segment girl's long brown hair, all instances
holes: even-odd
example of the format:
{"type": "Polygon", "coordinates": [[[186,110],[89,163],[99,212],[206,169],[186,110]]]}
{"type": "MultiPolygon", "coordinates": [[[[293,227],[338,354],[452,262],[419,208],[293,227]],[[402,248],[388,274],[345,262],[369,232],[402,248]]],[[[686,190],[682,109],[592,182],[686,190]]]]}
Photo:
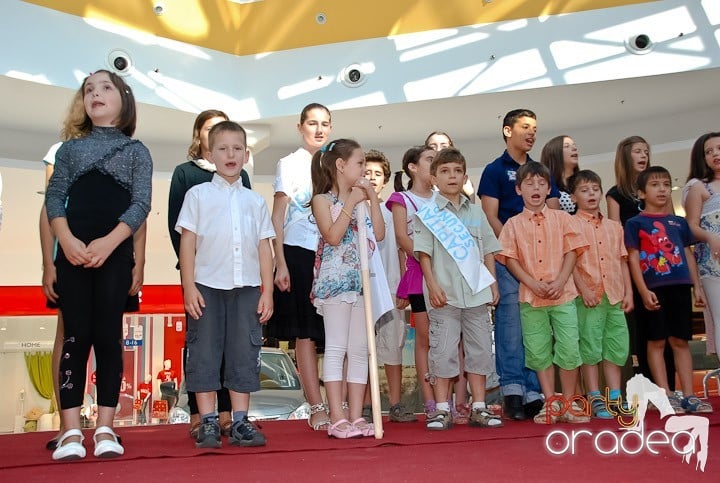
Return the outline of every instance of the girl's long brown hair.
{"type": "MultiPolygon", "coordinates": [[[[643,143],[650,149],[649,143],[643,138],[639,136],[630,136],[620,141],[617,147],[614,164],[614,168],[616,180],[616,185],[620,194],[628,198],[632,198],[636,196],[636,186],[637,174],[634,169],[631,154],[633,145],[637,143],[643,143]]],[[[650,167],[650,156],[648,153],[648,162],[647,167],[650,167]]]]}
{"type": "Polygon", "coordinates": [[[312,196],[329,192],[337,186],[337,172],[336,161],[339,159],[348,160],[355,149],[360,149],[360,145],[356,141],[349,139],[337,139],[329,143],[314,154],[311,162],[312,196]]]}

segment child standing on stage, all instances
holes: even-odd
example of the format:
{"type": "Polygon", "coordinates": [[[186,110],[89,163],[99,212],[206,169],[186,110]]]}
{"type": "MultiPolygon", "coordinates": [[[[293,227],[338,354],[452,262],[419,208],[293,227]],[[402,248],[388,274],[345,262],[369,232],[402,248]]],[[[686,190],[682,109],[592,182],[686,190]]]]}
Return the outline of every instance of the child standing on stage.
{"type": "MultiPolygon", "coordinates": [[[[217,110],[205,110],[197,115],[193,127],[193,136],[191,144],[188,149],[188,161],[175,166],[171,180],[168,201],[168,226],[171,242],[179,261],[180,241],[181,235],[174,229],[187,191],[195,185],[211,181],[216,168],[208,159],[210,155],[210,150],[208,142],[208,135],[211,128],[218,123],[229,120],[228,116],[224,112],[217,110]]],[[[223,387],[217,393],[217,401],[219,416],[219,423],[224,436],[229,436],[232,424],[231,405],[230,396],[227,388],[223,387]]],[[[188,405],[190,412],[190,427],[189,431],[191,439],[197,439],[201,422],[195,394],[189,390],[188,395],[188,405]]],[[[250,181],[246,171],[241,169],[241,179],[244,187],[251,189],[250,181]]],[[[191,318],[186,313],[186,321],[191,318]]],[[[188,355],[186,350],[183,355],[188,355]]],[[[179,264],[175,267],[179,270],[179,264]]]]}
{"type": "Polygon", "coordinates": [[[710,132],[700,136],[692,146],[690,160],[690,171],[687,183],[683,189],[683,205],[686,210],[686,218],[691,230],[697,241],[694,250],[702,285],[707,298],[708,305],[705,316],[705,323],[707,339],[707,353],[718,353],[720,346],[720,220],[717,215],[720,208],[720,132],[710,132]]]}
{"type": "Polygon", "coordinates": [[[473,400],[469,424],[482,427],[501,427],[503,422],[485,406],[486,376],[494,372],[494,361],[489,304],[496,304],[499,298],[495,274],[494,253],[499,252],[501,248],[481,208],[471,203],[461,190],[467,179],[465,158],[455,148],[445,148],[435,155],[431,167],[432,182],[440,190],[433,201],[415,214],[414,250],[418,254],[427,288],[427,297],[430,304],[430,349],[429,358],[430,374],[436,379],[433,388],[438,410],[428,416],[426,427],[430,430],[447,430],[452,425],[450,413],[449,392],[452,379],[458,375],[460,368],[457,346],[462,338],[465,357],[464,364],[473,400]]]}
{"type": "Polygon", "coordinates": [[[136,122],[135,99],[129,86],[116,74],[102,70],[86,77],[80,89],[86,114],[78,126],[83,136],[65,142],[57,152],[55,170],[47,187],[46,206],[48,218],[60,245],[55,262],[60,305],[64,318],[63,356],[60,362],[60,401],[64,433],[59,439],[52,459],[63,460],[84,458],[86,453],[82,440],[80,416],[89,350],[94,347],[97,368],[98,422],[94,437],[96,457],[115,457],[123,454],[124,450],[112,428],[123,371],[121,339],[123,313],[132,281],[132,271],[134,263],[132,234],[144,223],[150,209],[152,160],[146,147],[129,137],[134,133],[136,122]]]}
{"type": "Polygon", "coordinates": [[[249,155],[246,144],[246,133],[239,124],[224,120],[212,128],[209,134],[210,160],[217,169],[211,181],[194,186],[187,192],[175,229],[181,232],[180,267],[186,313],[191,316],[186,334],[187,364],[185,369],[187,390],[195,392],[201,421],[196,447],[216,448],[221,446],[221,431],[215,406],[216,391],[223,385],[229,389],[233,415],[233,423],[229,437],[230,444],[240,446],[265,446],[265,437],[247,420],[250,393],[260,389],[260,350],[262,342],[262,327],[273,313],[273,267],[270,240],[275,236],[268,209],[262,197],[242,186],[241,170],[249,155]],[[221,379],[221,366],[224,362],[224,374],[221,379]]]}
{"type": "Polygon", "coordinates": [[[387,200],[386,207],[392,211],[397,244],[406,256],[406,269],[397,288],[397,297],[407,301],[400,301],[398,308],[405,308],[409,301],[415,325],[415,361],[418,383],[426,414],[435,412],[436,408],[428,370],[429,332],[429,322],[423,294],[422,269],[414,255],[413,243],[414,227],[414,214],[434,199],[430,174],[430,166],[436,151],[427,146],[409,148],[404,155],[402,163],[403,171],[396,173],[395,180],[395,191],[387,200]],[[403,187],[401,177],[403,172],[409,177],[408,190],[403,187]]]}
{"type": "MultiPolygon", "coordinates": [[[[533,417],[542,408],[542,400],[539,393],[540,388],[536,374],[525,366],[523,355],[522,333],[518,300],[519,283],[501,262],[496,268],[500,297],[495,313],[495,337],[496,365],[504,401],[504,414],[513,419],[520,420],[533,417]]],[[[523,199],[517,192],[516,173],[521,166],[532,160],[529,154],[536,140],[537,123],[535,113],[527,109],[514,109],[505,115],[502,125],[502,133],[506,146],[504,153],[484,168],[478,190],[483,210],[497,237],[508,219],[523,211],[523,199]]],[[[551,193],[547,200],[548,208],[560,209],[558,189],[551,185],[551,193]]]]}
{"type": "Polygon", "coordinates": [[[670,174],[664,167],[649,167],[637,176],[637,192],[639,199],[644,201],[644,210],[638,215],[627,220],[625,227],[625,242],[629,255],[629,268],[643,304],[635,307],[636,321],[646,326],[648,363],[654,382],[667,392],[669,401],[676,413],[712,411],[708,404],[699,400],[693,393],[692,359],[688,343],[692,338],[691,309],[691,286],[694,290],[695,306],[703,306],[705,301],[704,293],[699,281],[697,266],[690,245],[694,242],[686,219],[667,213],[666,208],[671,195],[672,179],[670,174]],[[684,397],[670,390],[663,354],[666,343],[670,344],[684,397]]]}
{"type": "Polygon", "coordinates": [[[555,394],[555,364],[559,369],[562,395],[569,403],[575,394],[579,368],[581,364],[576,304],[577,292],[571,276],[578,255],[587,249],[588,244],[583,235],[578,232],[574,219],[566,212],[549,208],[545,201],[551,190],[550,171],[540,163],[528,161],[517,171],[516,188],[524,203],[523,211],[506,222],[499,237],[503,250],[497,257],[520,283],[519,297],[523,344],[525,351],[525,364],[530,369],[536,371],[545,400],[539,413],[533,418],[536,423],[549,424],[558,421],[575,423],[587,422],[590,418],[578,415],[578,411],[568,410],[563,413],[559,407],[561,401],[551,399],[555,394]]]}
{"type": "Polygon", "coordinates": [[[275,267],[275,313],[265,328],[268,338],[295,341],[295,356],[305,397],[311,406],[307,424],[315,431],[327,431],[329,424],[327,406],[323,401],[318,374],[317,348],[324,343],[323,321],[310,301],[310,293],[313,277],[313,268],[319,235],[308,205],[312,195],[311,168],[312,156],[326,143],[332,130],[331,114],[327,107],[317,103],[310,103],[303,108],[297,128],[302,138],[302,147],[278,161],[275,181],[273,185],[274,196],[271,219],[276,233],[274,243],[275,267]]]}
{"type": "MultiPolygon", "coordinates": [[[[384,365],[386,377],[388,382],[388,396],[390,405],[388,418],[393,422],[412,422],[417,420],[415,414],[401,403],[402,375],[402,352],[406,337],[405,316],[405,311],[394,308],[392,320],[378,328],[376,341],[378,362],[384,365]]],[[[397,246],[394,230],[392,213],[382,202],[379,197],[385,228],[385,237],[378,245],[391,294],[395,297],[400,279],[400,253],[397,246]]],[[[381,151],[371,150],[365,153],[366,167],[365,176],[371,183],[378,197],[390,178],[391,173],[389,161],[381,151]]],[[[372,421],[372,413],[369,405],[370,395],[368,390],[365,397],[365,405],[363,409],[363,415],[367,420],[372,421]]]]}
{"type": "Polygon", "coordinates": [[[622,226],[618,222],[608,219],[600,212],[599,205],[602,195],[601,179],[595,172],[583,169],[568,178],[567,187],[571,195],[570,201],[577,206],[576,219],[583,234],[589,243],[589,249],[579,256],[573,273],[575,285],[579,293],[576,302],[579,331],[579,347],[582,360],[582,373],[594,417],[609,419],[615,416],[607,409],[621,396],[621,367],[626,363],[629,352],[629,335],[624,313],[633,309],[633,294],[627,262],[627,252],[624,245],[622,226]],[[605,379],[609,390],[607,400],[605,389],[601,393],[599,385],[598,365],[602,360],[605,379]]]}
{"type": "Polygon", "coordinates": [[[313,155],[312,166],[313,196],[311,202],[312,210],[320,235],[315,265],[315,274],[310,297],[324,319],[325,335],[324,381],[330,410],[331,425],[327,432],[329,436],[343,439],[374,435],[373,427],[361,417],[363,400],[368,376],[368,349],[362,288],[359,250],[375,250],[375,240],[382,241],[385,233],[384,224],[377,196],[370,182],[365,177],[365,157],[359,144],[353,140],[338,139],[313,155]],[[368,230],[368,247],[359,247],[358,224],[368,222],[364,219],[358,219],[357,205],[370,199],[370,215],[372,230],[368,230]],[[346,418],[342,405],[343,364],[347,358],[346,376],[350,421],[346,418]]]}

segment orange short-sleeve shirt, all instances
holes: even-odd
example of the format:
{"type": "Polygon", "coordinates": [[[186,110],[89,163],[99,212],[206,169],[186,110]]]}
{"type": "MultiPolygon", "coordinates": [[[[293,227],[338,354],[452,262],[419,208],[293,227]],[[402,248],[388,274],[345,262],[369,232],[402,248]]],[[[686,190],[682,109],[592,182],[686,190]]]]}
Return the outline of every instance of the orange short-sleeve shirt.
{"type": "Polygon", "coordinates": [[[583,234],[589,242],[589,249],[578,257],[576,267],[585,284],[600,298],[604,292],[606,294],[609,302],[614,305],[623,299],[625,289],[622,269],[622,265],[628,256],[624,241],[623,229],[619,222],[604,217],[601,212],[596,216],[579,210],[575,216],[583,234]]]}
{"type": "MultiPolygon", "coordinates": [[[[559,275],[565,254],[574,250],[579,257],[588,247],[588,243],[573,217],[564,211],[551,209],[546,206],[539,212],[533,212],[526,208],[519,214],[509,219],[502,229],[499,239],[503,250],[495,257],[499,262],[505,264],[507,258],[517,259],[524,270],[535,280],[550,283],[559,275]]],[[[526,302],[536,307],[560,305],[574,299],[578,294],[572,278],[569,277],[560,298],[556,300],[544,299],[537,296],[525,285],[521,283],[519,291],[519,302],[526,302]]]]}

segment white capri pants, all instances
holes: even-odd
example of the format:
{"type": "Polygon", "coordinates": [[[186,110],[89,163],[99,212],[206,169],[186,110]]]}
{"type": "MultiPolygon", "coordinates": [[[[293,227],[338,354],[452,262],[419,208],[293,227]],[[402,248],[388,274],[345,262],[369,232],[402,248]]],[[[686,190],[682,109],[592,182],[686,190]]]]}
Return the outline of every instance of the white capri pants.
{"type": "Polygon", "coordinates": [[[368,348],[363,298],[359,297],[354,304],[344,302],[336,303],[327,303],[322,305],[325,331],[325,350],[323,372],[325,382],[342,381],[344,360],[347,354],[347,383],[367,384],[368,374],[368,348]]]}

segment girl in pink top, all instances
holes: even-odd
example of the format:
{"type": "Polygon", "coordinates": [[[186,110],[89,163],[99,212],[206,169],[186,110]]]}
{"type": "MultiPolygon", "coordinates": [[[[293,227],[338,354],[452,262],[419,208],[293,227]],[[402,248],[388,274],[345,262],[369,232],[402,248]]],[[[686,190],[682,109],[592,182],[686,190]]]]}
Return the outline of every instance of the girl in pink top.
{"type": "Polygon", "coordinates": [[[395,192],[387,199],[386,206],[392,213],[397,245],[407,256],[406,269],[397,288],[398,308],[402,309],[410,304],[415,324],[415,365],[426,414],[435,411],[435,403],[429,381],[428,368],[429,334],[429,321],[424,301],[422,269],[414,256],[413,241],[413,225],[415,213],[434,199],[430,175],[430,168],[435,152],[431,147],[413,147],[406,152],[402,160],[403,171],[396,173],[395,180],[395,192]],[[406,192],[401,179],[403,172],[411,179],[406,192]]]}

